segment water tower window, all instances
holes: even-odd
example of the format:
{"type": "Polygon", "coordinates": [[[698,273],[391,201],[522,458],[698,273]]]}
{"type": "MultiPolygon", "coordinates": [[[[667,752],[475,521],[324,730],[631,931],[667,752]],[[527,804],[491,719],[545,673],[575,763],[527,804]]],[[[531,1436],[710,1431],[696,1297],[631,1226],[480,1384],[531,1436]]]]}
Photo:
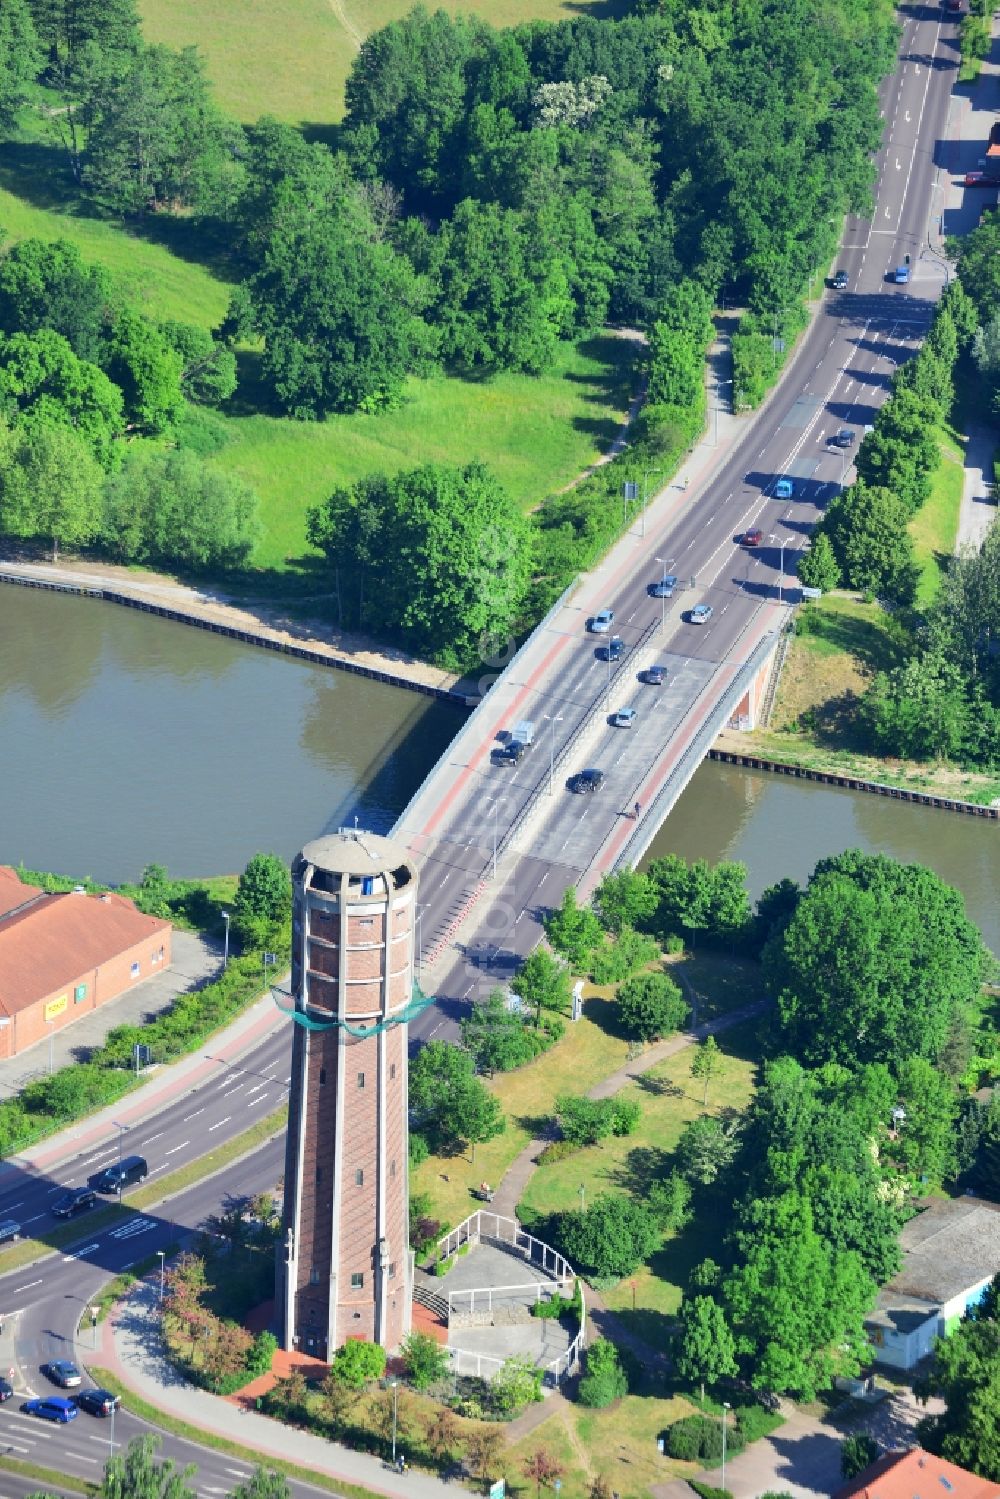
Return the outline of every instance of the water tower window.
{"type": "Polygon", "coordinates": [[[351,1274],[351,1289],[362,1289],[364,1285],[364,1273],[356,1272],[351,1274]]]}
{"type": "Polygon", "coordinates": [[[374,892],[374,876],[366,876],[362,878],[362,896],[371,896],[374,892]]]}
{"type": "Polygon", "coordinates": [[[396,1175],[396,1162],[394,1158],[390,1163],[390,1178],[394,1179],[396,1175]]]}
{"type": "Polygon", "coordinates": [[[365,1088],[365,1076],[364,1072],[357,1072],[357,1086],[359,1090],[365,1088]]]}
{"type": "Polygon", "coordinates": [[[319,1074],[319,1081],[320,1085],[324,1085],[326,1082],[326,1071],[325,1067],[321,1067],[319,1074]]]}
{"type": "Polygon", "coordinates": [[[363,1186],[364,1182],[364,1174],[363,1169],[357,1169],[355,1172],[355,1182],[356,1186],[363,1186]]]}
{"type": "Polygon", "coordinates": [[[309,1277],[309,1283],[313,1285],[318,1285],[320,1280],[319,1269],[314,1266],[310,1268],[309,1277]]]}
{"type": "Polygon", "coordinates": [[[396,1064],[392,1063],[390,1066],[390,1073],[389,1071],[390,1080],[394,1080],[396,1076],[396,1064]]]}

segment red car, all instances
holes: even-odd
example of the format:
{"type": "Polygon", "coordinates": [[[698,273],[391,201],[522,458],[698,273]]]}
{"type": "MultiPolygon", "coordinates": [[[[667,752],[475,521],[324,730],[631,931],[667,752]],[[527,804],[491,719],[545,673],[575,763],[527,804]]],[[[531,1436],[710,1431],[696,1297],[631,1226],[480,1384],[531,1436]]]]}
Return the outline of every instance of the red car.
{"type": "Polygon", "coordinates": [[[759,529],[751,529],[744,533],[742,540],[743,545],[747,547],[757,547],[761,545],[763,538],[763,532],[759,529]]]}
{"type": "Polygon", "coordinates": [[[989,177],[982,171],[968,171],[964,177],[964,185],[968,187],[974,186],[988,188],[999,186],[997,179],[989,177]]]}

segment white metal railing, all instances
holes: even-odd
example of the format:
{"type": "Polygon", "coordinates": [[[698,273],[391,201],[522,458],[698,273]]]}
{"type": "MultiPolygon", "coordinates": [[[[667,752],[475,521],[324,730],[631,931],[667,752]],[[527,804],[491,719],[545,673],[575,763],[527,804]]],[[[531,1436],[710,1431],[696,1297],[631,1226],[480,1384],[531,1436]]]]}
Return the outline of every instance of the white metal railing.
{"type": "Polygon", "coordinates": [[[549,1276],[560,1283],[576,1279],[575,1272],[567,1260],[559,1252],[521,1228],[516,1219],[480,1209],[439,1239],[437,1248],[439,1260],[449,1259],[465,1243],[473,1244],[492,1240],[510,1248],[530,1263],[538,1265],[549,1276]]]}
{"type": "Polygon", "coordinates": [[[533,1282],[513,1285],[463,1289],[448,1292],[447,1297],[449,1320],[454,1310],[462,1310],[471,1313],[476,1311],[476,1297],[486,1297],[486,1311],[492,1311],[494,1295],[503,1300],[511,1300],[523,1293],[531,1293],[530,1297],[525,1299],[539,1304],[543,1299],[549,1299],[553,1290],[564,1285],[565,1281],[551,1281],[533,1282]],[[461,1298],[469,1298],[469,1305],[461,1307],[457,1305],[461,1298]]]}

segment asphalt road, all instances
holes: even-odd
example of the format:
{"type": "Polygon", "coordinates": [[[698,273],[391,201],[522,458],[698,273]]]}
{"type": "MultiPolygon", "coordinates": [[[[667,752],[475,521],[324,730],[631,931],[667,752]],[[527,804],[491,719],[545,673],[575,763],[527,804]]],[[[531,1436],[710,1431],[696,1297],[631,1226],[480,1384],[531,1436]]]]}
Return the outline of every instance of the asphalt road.
{"type": "Polygon", "coordinates": [[[846,291],[828,290],[783,382],[714,475],[687,503],[686,492],[672,522],[634,542],[634,564],[604,593],[585,583],[540,635],[537,670],[520,670],[516,716],[509,712],[501,684],[476,714],[482,730],[478,747],[456,744],[433,773],[443,815],[425,798],[401,831],[421,853],[421,949],[439,962],[432,983],[441,1004],[413,1028],[414,1034],[449,1034],[463,1005],[506,977],[538,939],[540,911],[586,871],[617,822],[631,814],[637,789],[678,728],[719,698],[712,678],[728,660],[742,660],[741,643],[762,606],[790,587],[811,526],[850,475],[851,456],[884,399],[895,367],[911,355],[926,329],[946,278],[945,264],[930,245],[927,230],[952,152],[945,137],[957,56],[957,23],[935,6],[905,6],[899,67],[880,92],[887,139],[878,159],[877,205],[871,221],[848,220],[837,265],[849,277],[846,291]],[[534,721],[537,744],[517,769],[493,766],[483,747],[502,743],[513,717],[534,721]],[[619,663],[606,660],[602,637],[587,632],[588,617],[609,606],[626,649],[619,663]],[[472,896],[478,901],[464,952],[443,963],[449,930],[472,896]],[[588,766],[605,771],[605,786],[595,795],[571,795],[565,785],[569,775],[588,766]],[[664,571],[678,575],[678,591],[665,605],[650,590],[664,571]],[[637,708],[636,726],[628,730],[609,727],[606,715],[625,705],[637,708]],[[531,803],[530,821],[504,858],[504,834],[531,803]],[[659,689],[643,685],[640,672],[653,663],[666,667],[667,684],[659,689]],[[704,602],[714,611],[708,624],[692,624],[689,610],[704,602]],[[830,438],[845,426],[855,435],[852,448],[840,448],[830,438]],[[894,272],[909,256],[910,284],[895,284],[894,272]],[[761,545],[748,548],[741,539],[752,528],[763,532],[761,545]],[[775,494],[781,478],[793,480],[792,499],[775,494]],[[494,882],[493,843],[500,849],[494,882]],[[435,829],[422,843],[421,824],[435,829]]]}
{"type": "MultiPolygon", "coordinates": [[[[605,837],[649,761],[738,642],[764,600],[775,598],[782,574],[791,575],[808,529],[845,477],[844,455],[825,441],[841,425],[861,433],[883,400],[893,368],[913,350],[930,318],[945,272],[925,240],[937,171],[946,161],[945,126],[957,52],[955,24],[936,8],[905,8],[900,67],[881,91],[888,138],[879,158],[878,201],[872,222],[849,221],[839,263],[850,275],[846,293],[828,293],[786,379],[707,488],[683,506],[671,527],[642,539],[641,562],[607,598],[587,599],[538,683],[527,715],[546,728],[544,713],[561,715],[551,749],[572,745],[560,778],[588,764],[607,770],[608,789],[593,797],[571,797],[558,782],[532,823],[531,848],[500,854],[497,882],[481,905],[469,944],[433,985],[441,1000],[410,1027],[414,1042],[453,1028],[465,1002],[497,981],[537,938],[539,915],[579,873],[582,858],[605,837]],[[585,627],[585,614],[610,605],[629,651],[611,670],[585,627]],[[666,565],[684,584],[666,612],[648,590],[666,565]],[[665,689],[639,686],[637,671],[656,660],[669,670],[665,689]],[[627,704],[640,710],[635,730],[609,728],[605,714],[627,704]],[[700,628],[684,617],[698,601],[712,604],[713,620],[700,628]],[[886,276],[910,254],[912,283],[896,287],[886,276]],[[764,531],[764,545],[748,550],[737,540],[751,526],[764,531]],[[796,484],[792,500],[778,500],[774,483],[785,474],[796,484]]],[[[108,1276],[177,1239],[220,1205],[223,1184],[215,1178],[173,1198],[164,1210],[89,1239],[83,1220],[77,1249],[0,1278],[0,1308],[16,1325],[18,1392],[40,1389],[39,1363],[69,1348],[81,1310],[108,1276]]],[[[421,872],[421,947],[428,950],[491,864],[494,820],[498,834],[548,776],[548,743],[544,732],[531,758],[515,771],[490,768],[464,789],[421,872]]],[[[256,1111],[274,1109],[287,1089],[291,1037],[285,1024],[237,1065],[220,1066],[220,1077],[129,1132],[122,1148],[147,1155],[153,1172],[165,1172],[244,1129],[256,1111]]],[[[0,1408],[0,1450],[94,1479],[107,1455],[110,1424],[83,1415],[68,1428],[51,1428],[19,1413],[16,1400],[0,1408]]],[[[10,1164],[0,1174],[0,1211],[44,1238],[52,1196],[117,1157],[118,1140],[110,1139],[47,1179],[10,1164]]],[[[168,1436],[163,1453],[198,1465],[198,1493],[219,1497],[238,1483],[242,1464],[168,1436]]],[[[224,1175],[225,1192],[234,1195],[273,1188],[282,1169],[282,1146],[276,1141],[224,1175]]],[[[116,1420],[116,1443],[143,1428],[127,1411],[116,1420]]],[[[0,1495],[27,1492],[21,1482],[2,1475],[0,1495]]]]}

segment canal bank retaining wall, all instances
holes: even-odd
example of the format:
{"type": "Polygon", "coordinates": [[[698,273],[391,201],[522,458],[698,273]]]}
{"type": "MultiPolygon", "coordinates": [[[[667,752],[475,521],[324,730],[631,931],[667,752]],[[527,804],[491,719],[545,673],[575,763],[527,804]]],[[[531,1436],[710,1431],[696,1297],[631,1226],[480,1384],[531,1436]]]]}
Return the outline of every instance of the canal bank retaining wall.
{"type": "Polygon", "coordinates": [[[56,580],[42,579],[11,573],[0,569],[0,583],[85,597],[116,604],[204,630],[262,649],[289,656],[313,665],[341,670],[403,688],[466,708],[467,700],[464,694],[454,689],[437,686],[386,669],[363,664],[344,657],[203,617],[197,614],[102,587],[56,580]]]}
{"type": "Polygon", "coordinates": [[[982,805],[918,790],[893,786],[839,773],[815,770],[754,755],[710,748],[708,758],[715,761],[813,781],[967,815],[1000,821],[1000,807],[982,805]]]}

